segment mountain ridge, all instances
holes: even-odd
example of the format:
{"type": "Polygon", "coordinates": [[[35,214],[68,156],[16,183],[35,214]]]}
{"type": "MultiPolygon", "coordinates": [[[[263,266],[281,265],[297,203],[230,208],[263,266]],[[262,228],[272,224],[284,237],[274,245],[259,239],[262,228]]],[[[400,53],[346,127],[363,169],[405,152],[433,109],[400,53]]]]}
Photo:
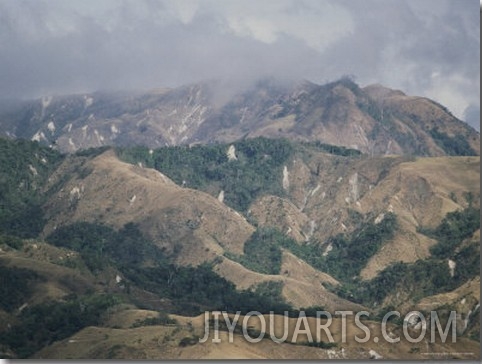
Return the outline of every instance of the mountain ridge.
{"type": "Polygon", "coordinates": [[[457,119],[443,106],[426,98],[406,95],[402,92],[379,85],[371,85],[361,88],[349,78],[344,78],[321,86],[305,80],[286,84],[273,79],[266,79],[242,90],[231,89],[220,82],[210,81],[168,89],[152,90],[148,92],[130,92],[100,93],[44,98],[8,108],[0,108],[0,131],[3,135],[41,141],[65,152],[107,145],[120,146],[144,145],[153,148],[170,145],[218,143],[227,143],[242,139],[261,136],[302,141],[315,141],[352,148],[374,155],[389,154],[406,154],[428,156],[457,155],[480,155],[480,134],[467,124],[457,119]]]}

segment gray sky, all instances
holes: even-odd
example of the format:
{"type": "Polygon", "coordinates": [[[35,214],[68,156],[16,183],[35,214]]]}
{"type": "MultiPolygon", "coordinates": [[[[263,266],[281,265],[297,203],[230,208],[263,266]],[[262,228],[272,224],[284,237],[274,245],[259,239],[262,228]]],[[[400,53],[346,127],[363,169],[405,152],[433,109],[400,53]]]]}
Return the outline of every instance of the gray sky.
{"type": "Polygon", "coordinates": [[[261,77],[272,76],[285,79],[306,79],[318,83],[333,81],[344,75],[354,75],[356,82],[363,86],[376,82],[415,95],[427,96],[446,106],[458,117],[480,130],[480,3],[475,0],[179,0],[159,1],[135,0],[0,0],[0,98],[29,98],[52,94],[85,92],[110,89],[146,89],[166,86],[171,87],[206,79],[223,78],[242,85],[261,77]]]}

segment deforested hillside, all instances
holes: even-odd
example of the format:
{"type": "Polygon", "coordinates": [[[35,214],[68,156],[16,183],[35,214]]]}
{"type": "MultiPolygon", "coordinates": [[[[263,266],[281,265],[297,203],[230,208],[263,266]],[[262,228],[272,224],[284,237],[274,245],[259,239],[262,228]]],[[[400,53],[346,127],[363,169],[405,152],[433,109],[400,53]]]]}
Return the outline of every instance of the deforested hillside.
{"type": "MultiPolygon", "coordinates": [[[[369,312],[374,331],[384,313],[395,308],[404,314],[414,309],[460,310],[457,348],[471,348],[480,329],[475,321],[479,309],[476,291],[471,288],[480,277],[478,235],[480,231],[480,159],[476,156],[441,157],[377,156],[344,147],[318,142],[298,142],[260,137],[222,144],[152,148],[145,147],[99,148],[63,155],[36,142],[2,140],[2,212],[0,266],[7,296],[1,303],[0,345],[4,357],[82,357],[94,354],[82,349],[66,352],[63,343],[100,332],[108,337],[95,357],[121,357],[132,348],[119,338],[135,337],[138,358],[203,357],[217,356],[215,350],[197,343],[200,327],[194,317],[207,310],[278,312],[288,311],[295,318],[301,309],[307,312],[347,310],[369,312]],[[151,324],[166,334],[160,344],[165,350],[162,356],[153,355],[148,343],[151,324]],[[129,328],[115,323],[124,317],[134,320],[129,328]],[[33,330],[42,330],[35,338],[27,334],[33,330]],[[77,307],[89,307],[79,314],[77,307]]],[[[333,344],[321,343],[305,352],[311,358],[355,357],[356,350],[362,350],[370,358],[372,347],[357,349],[349,344],[343,352],[339,336],[333,344]]],[[[402,347],[394,354],[388,345],[380,354],[384,357],[418,358],[421,353],[402,347]]],[[[267,343],[255,356],[274,358],[267,343]]],[[[235,357],[252,357],[241,344],[235,357]]],[[[400,322],[393,321],[393,330],[401,330],[400,322]]]]}
{"type": "Polygon", "coordinates": [[[112,92],[46,97],[36,100],[0,105],[0,133],[6,136],[36,140],[64,152],[72,152],[90,147],[143,145],[151,148],[198,143],[229,142],[262,136],[272,138],[287,138],[300,141],[314,141],[351,148],[373,155],[385,154],[431,156],[460,155],[480,155],[480,133],[452,115],[444,106],[426,98],[407,95],[380,85],[361,87],[346,76],[338,81],[320,85],[306,81],[282,82],[275,79],[263,79],[233,93],[219,81],[202,82],[170,89],[158,89],[146,92],[112,92]]]}

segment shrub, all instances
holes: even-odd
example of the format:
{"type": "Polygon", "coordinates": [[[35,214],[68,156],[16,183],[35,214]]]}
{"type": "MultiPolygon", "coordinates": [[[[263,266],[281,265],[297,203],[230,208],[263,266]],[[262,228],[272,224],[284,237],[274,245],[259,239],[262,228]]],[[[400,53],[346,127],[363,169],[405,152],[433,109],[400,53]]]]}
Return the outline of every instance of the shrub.
{"type": "Polygon", "coordinates": [[[193,336],[185,337],[180,340],[179,345],[181,347],[192,346],[197,344],[198,342],[199,344],[199,337],[195,335],[193,336]]]}

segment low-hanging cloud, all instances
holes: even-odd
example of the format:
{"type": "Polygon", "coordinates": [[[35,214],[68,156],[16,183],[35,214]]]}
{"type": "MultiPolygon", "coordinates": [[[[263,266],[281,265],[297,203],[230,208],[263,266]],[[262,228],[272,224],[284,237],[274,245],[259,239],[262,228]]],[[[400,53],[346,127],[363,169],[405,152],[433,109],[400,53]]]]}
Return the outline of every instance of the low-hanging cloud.
{"type": "Polygon", "coordinates": [[[465,119],[479,130],[480,126],[473,110],[480,110],[480,67],[479,4],[474,0],[367,0],[363,1],[327,0],[237,0],[115,1],[111,0],[67,2],[56,0],[42,1],[0,0],[0,98],[30,98],[50,94],[86,92],[102,89],[143,89],[184,84],[209,79],[228,79],[232,83],[246,84],[261,77],[270,76],[285,79],[307,79],[322,83],[352,73],[360,84],[379,83],[413,94],[430,97],[445,105],[457,116],[465,119]]]}

